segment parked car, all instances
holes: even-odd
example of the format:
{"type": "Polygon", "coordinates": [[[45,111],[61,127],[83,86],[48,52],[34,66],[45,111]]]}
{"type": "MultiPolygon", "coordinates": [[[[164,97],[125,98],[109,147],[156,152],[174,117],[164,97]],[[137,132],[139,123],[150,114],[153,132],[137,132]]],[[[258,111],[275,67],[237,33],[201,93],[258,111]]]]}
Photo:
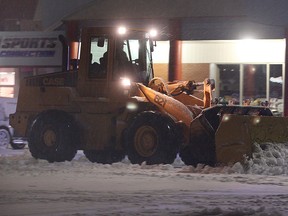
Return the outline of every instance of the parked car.
{"type": "Polygon", "coordinates": [[[8,148],[10,144],[13,149],[23,149],[27,143],[27,141],[21,137],[20,137],[16,135],[14,130],[9,124],[9,114],[15,111],[17,102],[15,98],[0,98],[0,148],[8,148]]]}
{"type": "Polygon", "coordinates": [[[14,131],[13,128],[9,125],[9,121],[8,120],[6,121],[0,121],[0,148],[8,148],[10,144],[12,148],[15,149],[23,149],[27,143],[27,141],[20,137],[17,137],[15,133],[14,135],[14,131]]]}

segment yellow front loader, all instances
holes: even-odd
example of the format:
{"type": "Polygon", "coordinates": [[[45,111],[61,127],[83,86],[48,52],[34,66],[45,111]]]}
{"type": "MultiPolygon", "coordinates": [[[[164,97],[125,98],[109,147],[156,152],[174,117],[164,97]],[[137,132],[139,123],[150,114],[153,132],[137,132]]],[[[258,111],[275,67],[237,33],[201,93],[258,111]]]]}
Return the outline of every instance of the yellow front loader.
{"type": "MultiPolygon", "coordinates": [[[[72,160],[78,150],[83,150],[84,154],[91,162],[106,163],[120,162],[126,154],[132,163],[139,164],[145,162],[149,164],[166,164],[173,163],[178,153],[186,164],[193,165],[200,163],[212,165],[232,163],[242,161],[246,157],[252,157],[253,143],[279,143],[288,141],[288,118],[274,117],[268,107],[228,106],[213,104],[211,94],[214,88],[214,81],[207,79],[203,82],[185,81],[177,81],[167,83],[160,78],[154,78],[152,59],[153,41],[146,31],[134,29],[128,29],[119,33],[116,28],[99,28],[89,27],[83,29],[81,33],[81,54],[80,59],[73,59],[78,64],[70,70],[47,74],[26,77],[21,81],[16,112],[10,115],[10,124],[20,136],[28,139],[28,145],[32,156],[37,159],[44,159],[50,162],[72,160]],[[121,47],[122,58],[118,58],[119,52],[119,43],[121,47]]],[[[63,68],[67,68],[67,62],[63,62],[63,68]]]]}

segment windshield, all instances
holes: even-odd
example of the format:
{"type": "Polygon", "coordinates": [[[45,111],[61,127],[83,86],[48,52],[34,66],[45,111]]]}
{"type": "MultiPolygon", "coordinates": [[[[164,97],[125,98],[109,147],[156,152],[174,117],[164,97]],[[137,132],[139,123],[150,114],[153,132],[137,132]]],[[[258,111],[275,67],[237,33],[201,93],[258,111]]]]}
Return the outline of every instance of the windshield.
{"type": "Polygon", "coordinates": [[[132,81],[144,83],[144,84],[148,84],[149,80],[153,77],[152,62],[152,58],[150,50],[150,45],[149,40],[145,39],[138,40],[138,39],[124,39],[116,41],[116,46],[116,59],[114,67],[115,72],[115,76],[119,75],[119,71],[122,76],[126,76],[133,80],[132,81]],[[125,66],[124,65],[124,61],[128,61],[128,64],[125,66]],[[117,45],[117,44],[121,44],[121,46],[117,45]]]}

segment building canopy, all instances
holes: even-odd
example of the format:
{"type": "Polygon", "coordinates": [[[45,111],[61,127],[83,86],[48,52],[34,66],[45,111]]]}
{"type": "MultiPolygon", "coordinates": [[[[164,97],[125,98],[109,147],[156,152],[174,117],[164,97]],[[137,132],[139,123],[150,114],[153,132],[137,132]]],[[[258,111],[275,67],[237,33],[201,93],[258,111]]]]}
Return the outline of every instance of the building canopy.
{"type": "Polygon", "coordinates": [[[96,25],[119,24],[126,23],[138,26],[155,26],[163,30],[167,29],[168,21],[175,19],[180,20],[182,32],[181,39],[185,40],[210,39],[239,39],[245,37],[262,38],[260,39],[285,38],[285,29],[288,28],[288,0],[242,0],[235,1],[227,0],[152,0],[120,0],[116,1],[112,0],[94,0],[89,3],[75,12],[63,18],[63,22],[78,21],[83,25],[96,25]]]}

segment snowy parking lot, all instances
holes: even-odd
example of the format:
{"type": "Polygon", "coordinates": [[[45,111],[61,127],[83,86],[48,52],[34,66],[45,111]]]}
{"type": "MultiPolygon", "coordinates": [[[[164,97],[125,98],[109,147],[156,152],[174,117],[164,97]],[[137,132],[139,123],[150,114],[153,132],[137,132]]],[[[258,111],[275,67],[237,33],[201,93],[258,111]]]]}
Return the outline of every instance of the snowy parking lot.
{"type": "Polygon", "coordinates": [[[0,216],[23,215],[59,215],[63,216],[122,215],[170,215],[203,216],[209,215],[240,216],[244,215],[267,216],[288,215],[288,145],[280,144],[264,151],[259,148],[254,155],[254,159],[249,161],[244,166],[239,163],[229,166],[213,168],[199,164],[197,167],[185,166],[179,157],[172,165],[132,165],[126,157],[122,162],[106,165],[89,162],[80,150],[71,162],[52,163],[42,160],[35,160],[30,154],[27,148],[20,150],[0,149],[0,175],[1,180],[0,189],[0,216]]]}

